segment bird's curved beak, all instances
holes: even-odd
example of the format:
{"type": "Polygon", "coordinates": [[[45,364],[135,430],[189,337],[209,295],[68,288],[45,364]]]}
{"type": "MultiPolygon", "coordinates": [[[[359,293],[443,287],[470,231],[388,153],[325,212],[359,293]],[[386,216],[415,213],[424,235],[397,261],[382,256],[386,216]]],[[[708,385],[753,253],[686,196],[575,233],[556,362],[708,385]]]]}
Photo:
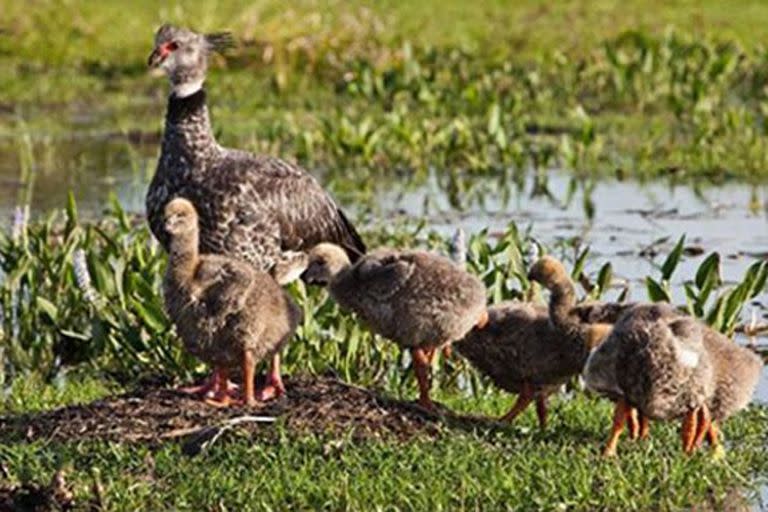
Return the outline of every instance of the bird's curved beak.
{"type": "Polygon", "coordinates": [[[148,59],[148,66],[154,68],[158,67],[166,58],[171,52],[171,50],[167,44],[164,44],[153,49],[148,59]]]}
{"type": "Polygon", "coordinates": [[[163,61],[165,57],[159,48],[155,48],[151,53],[148,59],[148,67],[154,68],[158,66],[163,61]]]}

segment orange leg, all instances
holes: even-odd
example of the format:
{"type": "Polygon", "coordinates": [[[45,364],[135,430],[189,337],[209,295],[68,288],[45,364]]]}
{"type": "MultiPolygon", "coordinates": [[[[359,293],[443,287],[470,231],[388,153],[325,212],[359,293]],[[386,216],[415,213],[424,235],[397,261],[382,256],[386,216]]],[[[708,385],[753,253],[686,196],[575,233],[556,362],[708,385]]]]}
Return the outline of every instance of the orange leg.
{"type": "Polygon", "coordinates": [[[684,416],[682,425],[681,434],[682,445],[684,453],[688,454],[692,453],[695,447],[695,440],[697,431],[698,417],[698,409],[693,409],[684,416]]]}
{"type": "Polygon", "coordinates": [[[640,428],[639,435],[640,439],[647,439],[649,436],[649,428],[650,430],[649,418],[645,415],[639,412],[638,412],[640,423],[640,428]]]}
{"type": "Polygon", "coordinates": [[[413,364],[419,388],[419,397],[418,401],[419,405],[428,410],[435,412],[436,408],[430,397],[431,379],[431,365],[435,350],[434,346],[426,349],[422,348],[413,348],[412,351],[413,364]]]}
{"type": "Polygon", "coordinates": [[[542,430],[546,429],[547,423],[547,396],[541,392],[536,398],[536,410],[539,423],[540,427],[542,430]]]}
{"type": "Polygon", "coordinates": [[[255,396],[254,384],[255,374],[255,362],[252,351],[245,350],[243,356],[242,373],[243,371],[244,401],[245,406],[252,406],[256,403],[255,396]]]}
{"type": "Polygon", "coordinates": [[[630,408],[624,399],[619,399],[616,403],[614,413],[611,433],[608,441],[602,453],[606,457],[611,457],[616,455],[616,453],[618,442],[630,412],[630,408]]]}
{"type": "Polygon", "coordinates": [[[489,320],[489,315],[487,311],[487,310],[482,313],[475,326],[478,329],[482,329],[488,324],[489,320]]]}
{"type": "Polygon", "coordinates": [[[635,440],[639,439],[640,434],[639,411],[635,408],[629,408],[626,415],[626,425],[629,431],[629,435],[630,439],[635,440]]]}
{"type": "Polygon", "coordinates": [[[228,384],[228,370],[223,367],[219,367],[214,370],[215,386],[215,391],[213,397],[205,400],[206,403],[217,407],[228,407],[231,402],[228,384]]]}
{"type": "Polygon", "coordinates": [[[277,398],[285,394],[285,388],[281,376],[281,355],[278,353],[273,356],[267,377],[267,381],[264,386],[259,388],[256,393],[256,399],[263,402],[277,398]]]}
{"type": "Polygon", "coordinates": [[[693,450],[694,450],[700,447],[710,429],[712,421],[710,412],[707,406],[703,405],[698,411],[697,418],[697,427],[694,441],[693,450]]]}
{"type": "Polygon", "coordinates": [[[717,448],[719,445],[719,430],[717,425],[715,421],[711,421],[709,428],[706,434],[706,438],[708,442],[713,448],[717,448]]]}
{"type": "Polygon", "coordinates": [[[527,383],[525,383],[522,388],[514,405],[508,412],[499,419],[499,421],[506,422],[511,422],[525,410],[534,399],[534,395],[532,387],[527,383]]]}

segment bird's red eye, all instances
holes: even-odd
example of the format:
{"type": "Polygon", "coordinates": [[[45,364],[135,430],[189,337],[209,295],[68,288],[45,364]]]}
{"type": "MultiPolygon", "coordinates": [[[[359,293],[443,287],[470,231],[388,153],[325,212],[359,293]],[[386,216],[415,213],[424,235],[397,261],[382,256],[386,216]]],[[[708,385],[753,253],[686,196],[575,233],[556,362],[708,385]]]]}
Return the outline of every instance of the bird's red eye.
{"type": "Polygon", "coordinates": [[[160,53],[162,56],[166,56],[170,53],[174,51],[178,48],[178,44],[174,41],[173,41],[162,44],[160,47],[160,53]]]}

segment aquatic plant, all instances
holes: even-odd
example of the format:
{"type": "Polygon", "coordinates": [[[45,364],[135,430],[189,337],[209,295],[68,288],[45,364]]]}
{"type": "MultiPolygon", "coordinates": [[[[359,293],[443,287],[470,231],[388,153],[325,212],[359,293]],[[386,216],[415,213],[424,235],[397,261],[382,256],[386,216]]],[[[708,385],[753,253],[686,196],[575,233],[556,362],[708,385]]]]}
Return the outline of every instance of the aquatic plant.
{"type": "MultiPolygon", "coordinates": [[[[36,372],[51,378],[61,370],[74,366],[92,367],[127,378],[156,371],[185,378],[200,368],[198,363],[183,353],[165,314],[160,293],[166,257],[150,235],[142,219],[130,217],[113,198],[103,219],[93,222],[80,221],[73,198],[66,209],[25,225],[24,236],[0,235],[0,303],[6,379],[24,372],[36,372]]],[[[285,359],[289,371],[293,368],[314,372],[335,371],[350,380],[393,386],[411,385],[399,369],[410,360],[393,345],[372,335],[351,316],[343,314],[323,290],[305,288],[300,282],[291,287],[306,316],[295,341],[289,345],[285,359]]],[[[480,276],[487,287],[490,302],[530,297],[531,289],[526,270],[541,249],[528,230],[522,231],[512,222],[503,232],[491,234],[486,230],[470,235],[466,243],[466,268],[480,276]]],[[[685,284],[691,313],[700,316],[724,332],[733,333],[743,305],[766,287],[768,264],[756,261],[736,286],[724,286],[719,274],[719,255],[713,254],[704,259],[693,281],[685,284]]],[[[372,229],[365,235],[373,244],[430,248],[448,254],[452,241],[426,229],[424,225],[412,226],[394,224],[372,229]]],[[[588,250],[574,252],[573,275],[591,298],[600,298],[613,284],[611,264],[605,263],[593,274],[587,272],[588,250]]],[[[658,282],[649,276],[649,297],[654,300],[670,300],[670,280],[682,256],[684,239],[680,240],[661,267],[662,279],[658,282]]],[[[446,386],[462,380],[476,390],[485,385],[462,361],[440,361],[446,368],[438,373],[446,386]]]]}
{"type": "MultiPolygon", "coordinates": [[[[730,286],[724,286],[720,267],[721,257],[719,253],[713,252],[706,256],[696,271],[694,279],[684,281],[683,285],[686,298],[686,308],[690,314],[702,318],[716,329],[730,336],[734,334],[742,314],[743,307],[758,295],[764,292],[768,278],[768,261],[758,260],[751,264],[740,281],[730,286]]],[[[684,250],[685,236],[682,236],[662,264],[660,281],[648,276],[646,282],[649,298],[654,301],[671,302],[671,279],[683,255],[684,250]]]]}

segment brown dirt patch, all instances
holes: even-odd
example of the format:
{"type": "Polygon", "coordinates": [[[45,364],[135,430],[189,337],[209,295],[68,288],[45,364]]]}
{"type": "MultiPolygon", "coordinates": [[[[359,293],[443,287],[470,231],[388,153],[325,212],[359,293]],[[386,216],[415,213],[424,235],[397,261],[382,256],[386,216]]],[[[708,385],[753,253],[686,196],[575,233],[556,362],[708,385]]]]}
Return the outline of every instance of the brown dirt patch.
{"type": "Polygon", "coordinates": [[[230,428],[247,431],[258,436],[270,436],[276,431],[272,424],[252,421],[252,416],[265,416],[280,420],[292,432],[328,435],[350,435],[357,440],[389,436],[403,440],[418,435],[436,436],[448,425],[471,429],[494,427],[494,422],[472,417],[454,415],[447,411],[439,416],[429,414],[411,402],[404,402],[385,397],[373,391],[345,383],[333,377],[302,377],[286,378],[287,395],[275,401],[259,404],[251,408],[234,407],[223,409],[210,406],[197,399],[157,385],[143,387],[133,392],[96,401],[89,404],[69,406],[39,413],[0,417],[0,439],[33,440],[37,439],[70,440],[105,440],[135,442],[153,442],[182,438],[194,441],[191,451],[195,451],[209,439],[230,428]]]}

